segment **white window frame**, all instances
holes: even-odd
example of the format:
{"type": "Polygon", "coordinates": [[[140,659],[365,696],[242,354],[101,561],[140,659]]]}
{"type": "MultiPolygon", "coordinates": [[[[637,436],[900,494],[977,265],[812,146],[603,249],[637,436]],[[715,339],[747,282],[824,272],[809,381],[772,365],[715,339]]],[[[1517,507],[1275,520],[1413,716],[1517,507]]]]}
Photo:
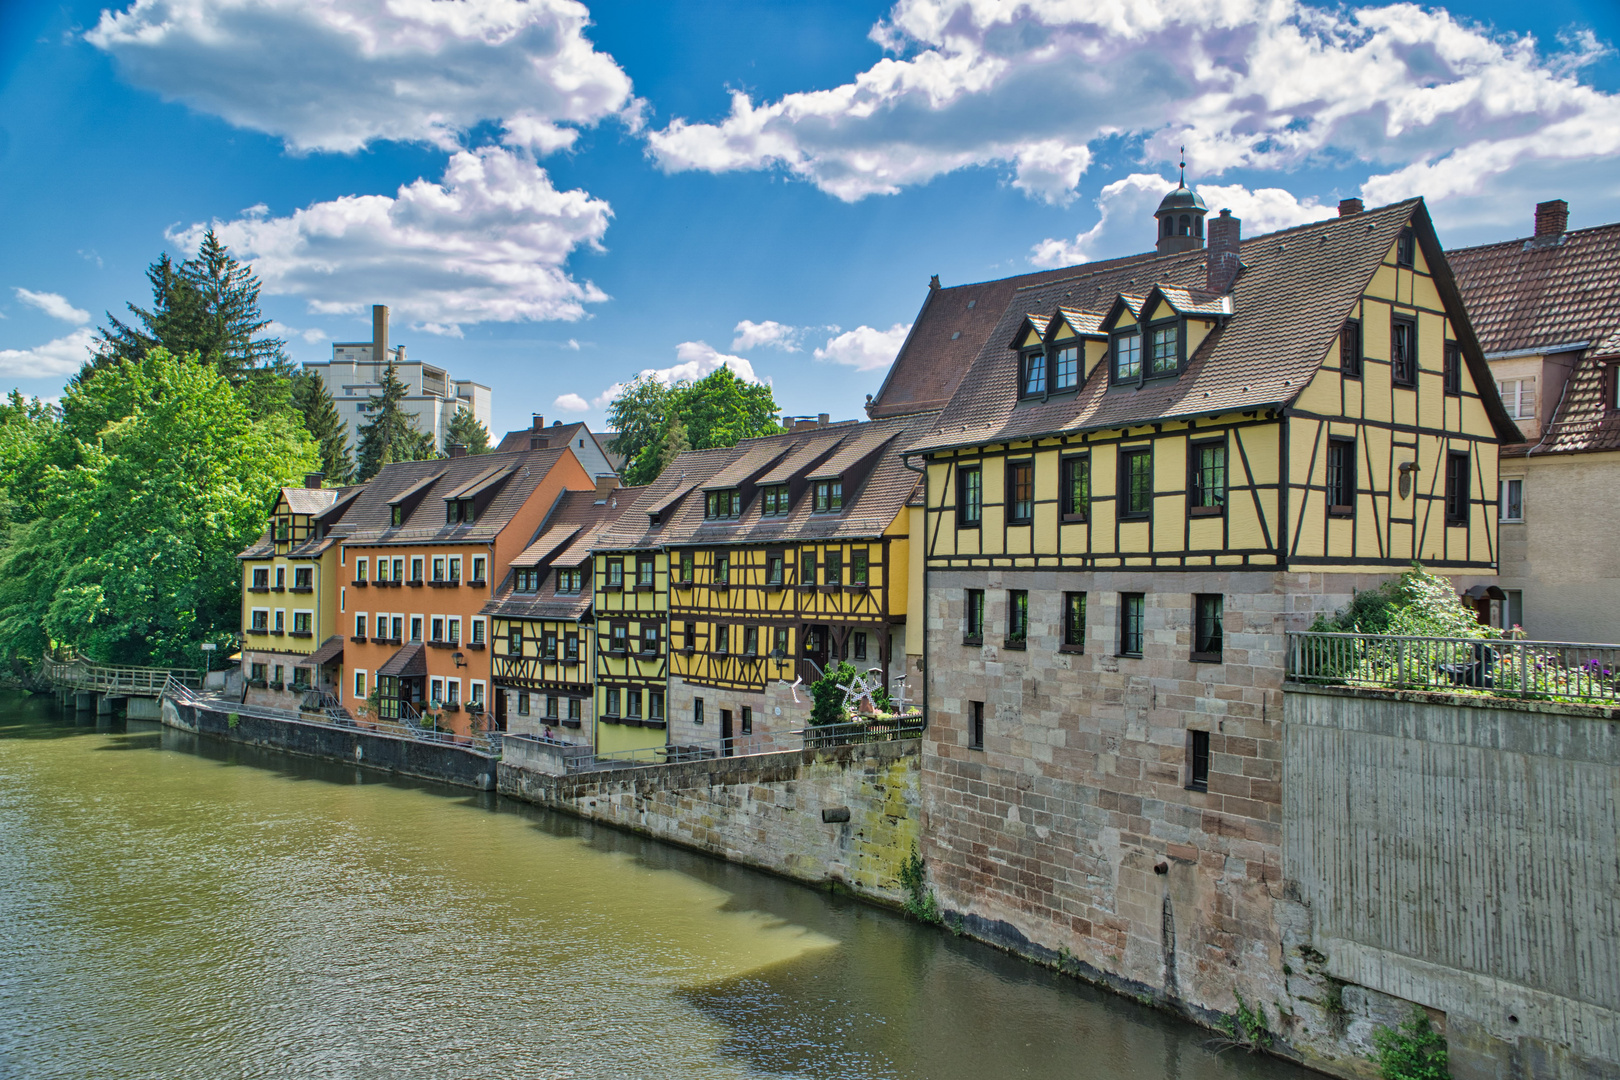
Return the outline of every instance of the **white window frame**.
{"type": "Polygon", "coordinates": [[[486,618],[481,616],[472,616],[471,620],[469,644],[488,644],[488,628],[486,618]]]}
{"type": "Polygon", "coordinates": [[[278,632],[285,633],[286,629],[286,609],[276,608],[273,612],[272,623],[271,621],[272,632],[278,632]]]}
{"type": "Polygon", "coordinates": [[[460,582],[462,579],[461,571],[463,563],[462,555],[452,555],[448,557],[448,575],[447,580],[460,582]]]}
{"type": "Polygon", "coordinates": [[[346,612],[346,587],[340,587],[340,613],[346,612]]]}
{"type": "Polygon", "coordinates": [[[352,636],[359,637],[369,638],[370,634],[369,631],[372,624],[368,613],[364,612],[355,612],[354,617],[353,632],[352,636]],[[361,627],[361,620],[366,620],[366,632],[363,633],[361,627]]]}
{"type": "Polygon", "coordinates": [[[471,556],[471,563],[473,574],[471,580],[487,580],[487,556],[471,556]]]}
{"type": "Polygon", "coordinates": [[[1499,521],[1505,523],[1524,523],[1524,478],[1520,477],[1500,479],[1499,498],[1499,521]],[[1510,503],[1508,493],[1510,483],[1519,485],[1518,504],[1519,515],[1515,517],[1508,516],[1510,503]]]}
{"type": "Polygon", "coordinates": [[[367,558],[357,558],[354,567],[355,581],[369,581],[368,562],[367,558]]]}
{"type": "Polygon", "coordinates": [[[356,669],[353,673],[353,679],[351,688],[354,692],[353,696],[355,700],[363,701],[367,698],[368,682],[368,672],[364,669],[356,669]]]}
{"type": "Polygon", "coordinates": [[[458,616],[447,616],[446,623],[447,641],[454,645],[462,645],[461,630],[462,618],[458,616]]]}
{"type": "Polygon", "coordinates": [[[430,680],[429,699],[429,704],[437,706],[441,705],[445,702],[444,693],[444,680],[439,677],[435,677],[430,680]]]}
{"type": "Polygon", "coordinates": [[[271,609],[267,607],[255,607],[250,608],[249,633],[268,634],[270,629],[271,623],[270,617],[271,609]],[[261,612],[265,614],[265,623],[263,629],[255,629],[253,615],[261,612]]]}
{"type": "Polygon", "coordinates": [[[448,580],[448,576],[446,572],[446,556],[432,556],[431,569],[433,576],[430,580],[436,582],[440,582],[448,580]]]}
{"type": "Polygon", "coordinates": [[[1537,380],[1535,376],[1526,376],[1517,378],[1505,379],[1498,382],[1499,393],[1510,416],[1515,419],[1534,419],[1536,415],[1536,406],[1537,380]],[[1527,383],[1529,387],[1528,401],[1528,411],[1525,411],[1525,395],[1524,390],[1527,383]],[[1510,396],[1507,389],[1508,385],[1514,385],[1515,389],[1510,396]]]}
{"type": "Polygon", "coordinates": [[[419,581],[424,580],[423,575],[425,571],[425,557],[421,556],[414,556],[410,558],[410,569],[411,573],[408,580],[414,580],[419,581]]]}
{"type": "Polygon", "coordinates": [[[462,704],[461,691],[461,678],[446,678],[445,683],[446,696],[445,705],[462,704]]]}
{"type": "Polygon", "coordinates": [[[421,615],[410,615],[409,620],[410,636],[407,640],[414,641],[425,641],[424,632],[422,628],[425,626],[425,617],[421,615]]]}
{"type": "Polygon", "coordinates": [[[445,617],[441,615],[430,615],[427,628],[428,632],[428,642],[442,642],[448,639],[444,637],[445,629],[445,617]],[[439,636],[434,636],[434,624],[436,620],[439,625],[439,636]]]}
{"type": "Polygon", "coordinates": [[[483,704],[485,700],[485,682],[482,680],[469,680],[469,691],[468,704],[483,704]]]}
{"type": "Polygon", "coordinates": [[[294,632],[296,632],[299,614],[308,616],[309,620],[307,633],[313,634],[315,630],[314,609],[293,609],[293,620],[292,624],[294,632]]]}

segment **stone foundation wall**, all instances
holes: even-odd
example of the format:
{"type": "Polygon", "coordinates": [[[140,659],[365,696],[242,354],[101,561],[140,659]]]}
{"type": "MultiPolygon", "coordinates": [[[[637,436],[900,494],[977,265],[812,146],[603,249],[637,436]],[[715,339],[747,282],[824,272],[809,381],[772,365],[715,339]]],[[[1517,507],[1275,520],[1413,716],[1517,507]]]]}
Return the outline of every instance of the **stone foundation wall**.
{"type": "Polygon", "coordinates": [[[838,884],[867,899],[894,905],[903,899],[898,873],[919,837],[919,741],[907,740],[814,751],[801,751],[555,776],[502,763],[497,790],[506,795],[701,851],[813,885],[838,884]]]}

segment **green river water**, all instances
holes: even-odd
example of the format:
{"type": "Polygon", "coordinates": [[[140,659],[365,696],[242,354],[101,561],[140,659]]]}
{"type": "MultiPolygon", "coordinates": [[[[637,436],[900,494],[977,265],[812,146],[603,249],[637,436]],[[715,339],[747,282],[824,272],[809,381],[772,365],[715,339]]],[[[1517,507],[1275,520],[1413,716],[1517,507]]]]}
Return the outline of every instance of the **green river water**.
{"type": "Polygon", "coordinates": [[[1310,1073],[1208,1044],[1209,1034],[964,940],[761,874],[504,800],[191,737],[153,724],[57,716],[47,699],[0,695],[0,1078],[499,1078],[503,1080],[616,1077],[993,1078],[1303,1078],[1310,1073]]]}

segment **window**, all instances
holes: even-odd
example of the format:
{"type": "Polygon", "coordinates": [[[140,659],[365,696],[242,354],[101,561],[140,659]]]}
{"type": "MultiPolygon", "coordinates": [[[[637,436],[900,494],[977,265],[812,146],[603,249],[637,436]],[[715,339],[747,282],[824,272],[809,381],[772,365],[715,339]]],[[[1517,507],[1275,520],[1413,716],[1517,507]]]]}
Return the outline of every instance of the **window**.
{"type": "Polygon", "coordinates": [[[530,715],[531,701],[530,693],[526,691],[517,691],[516,711],[519,716],[526,716],[530,715]]]}
{"type": "Polygon", "coordinates": [[[1403,229],[1397,240],[1396,247],[1396,263],[1398,267],[1411,268],[1415,266],[1415,236],[1411,229],[1403,229]]]}
{"type": "Polygon", "coordinates": [[[275,587],[277,591],[283,591],[285,587],[285,566],[277,566],[275,569],[275,587]]]}
{"type": "Polygon", "coordinates": [[[751,706],[742,706],[740,719],[741,727],[741,733],[746,735],[753,733],[753,715],[751,706]]]}
{"type": "Polygon", "coordinates": [[[695,553],[689,550],[680,553],[680,580],[690,585],[694,580],[695,553]]]}
{"type": "Polygon", "coordinates": [[[623,586],[623,564],[622,559],[609,559],[607,563],[607,589],[612,590],[620,590],[623,586]]]}
{"type": "Polygon", "coordinates": [[[484,618],[476,617],[471,620],[471,639],[470,643],[474,645],[484,645],[486,634],[486,622],[484,618]]]}
{"type": "Polygon", "coordinates": [[[1150,375],[1157,377],[1175,374],[1179,368],[1179,325],[1173,324],[1167,326],[1157,327],[1151,330],[1152,352],[1150,375]]]}
{"type": "Polygon", "coordinates": [[[1123,450],[1120,455],[1120,489],[1121,495],[1120,518],[1125,519],[1147,519],[1150,514],[1153,492],[1151,447],[1123,450]]]}
{"type": "Polygon", "coordinates": [[[1028,592],[1024,590],[1008,590],[1008,616],[1006,648],[1024,648],[1027,639],[1029,622],[1028,609],[1028,592]]]}
{"type": "Polygon", "coordinates": [[[403,619],[400,615],[392,617],[392,632],[391,636],[395,644],[403,644],[403,619]]]}
{"type": "Polygon", "coordinates": [[[1191,466],[1189,482],[1189,502],[1193,516],[1219,514],[1224,507],[1226,496],[1226,446],[1224,440],[1220,442],[1195,442],[1190,444],[1191,466]]]}
{"type": "Polygon", "coordinates": [[[355,670],[353,677],[353,696],[358,699],[365,699],[367,696],[367,672],[364,670],[355,670]]]}
{"type": "Polygon", "coordinates": [[[866,632],[857,631],[852,636],[852,653],[854,659],[865,661],[868,657],[868,636],[866,632]]]}
{"type": "Polygon", "coordinates": [[[637,586],[644,588],[652,588],[655,583],[655,562],[653,556],[639,556],[637,563],[637,586]]]}
{"type": "Polygon", "coordinates": [[[419,616],[413,616],[410,621],[411,623],[411,641],[422,641],[423,619],[419,616]]]}
{"type": "Polygon", "coordinates": [[[625,691],[626,718],[640,719],[641,713],[642,697],[639,689],[630,689],[625,691]]]}
{"type": "Polygon", "coordinates": [[[869,554],[866,548],[857,548],[851,551],[851,565],[850,584],[857,586],[867,586],[869,576],[869,554]]]}
{"type": "Polygon", "coordinates": [[[424,563],[423,557],[413,557],[411,560],[411,580],[419,583],[423,581],[424,563]]]}
{"type": "Polygon", "coordinates": [[[714,624],[713,631],[714,646],[713,652],[717,654],[726,654],[730,652],[730,627],[720,624],[714,624]]]}
{"type": "Polygon", "coordinates": [[[744,655],[753,656],[758,654],[758,628],[750,626],[744,629],[743,651],[744,655]]]}
{"type": "Polygon", "coordinates": [[[542,656],[548,659],[555,659],[558,655],[558,636],[555,631],[549,630],[544,633],[542,640],[542,656]]]}
{"type": "Polygon", "coordinates": [[[984,750],[984,703],[980,701],[970,701],[968,739],[970,749],[984,750]]]}
{"type": "Polygon", "coordinates": [[[967,589],[964,598],[964,644],[982,644],[983,638],[985,598],[983,589],[967,589]]]}
{"type": "Polygon", "coordinates": [[[268,633],[269,609],[253,609],[251,613],[250,628],[251,632],[260,633],[268,633]]]}
{"type": "Polygon", "coordinates": [[[355,627],[353,636],[357,639],[363,639],[367,637],[368,621],[368,616],[363,613],[357,613],[355,617],[355,627]]]}
{"type": "Polygon", "coordinates": [[[604,707],[606,715],[617,717],[620,712],[620,692],[618,688],[608,688],[605,693],[605,702],[604,707]]]}
{"type": "Polygon", "coordinates": [[[482,706],[484,702],[484,694],[485,684],[481,681],[471,681],[469,689],[469,703],[473,706],[482,706]]]}
{"type": "Polygon", "coordinates": [[[814,486],[814,495],[813,510],[817,513],[841,511],[842,505],[842,479],[817,481],[814,486]]]}
{"type": "Polygon", "coordinates": [[[799,585],[804,586],[814,586],[817,582],[817,556],[813,549],[803,551],[801,558],[801,569],[799,585]]]}
{"type": "Polygon", "coordinates": [[[430,683],[430,702],[435,706],[443,704],[445,699],[444,694],[444,684],[442,679],[438,678],[433,678],[430,683]]]}
{"type": "Polygon", "coordinates": [[[1062,459],[1062,472],[1061,510],[1065,520],[1086,521],[1089,512],[1090,494],[1090,455],[1081,455],[1062,459]]]}
{"type": "Polygon", "coordinates": [[[434,557],[432,561],[432,580],[436,582],[442,582],[446,580],[446,559],[442,557],[434,557]]]}
{"type": "Polygon", "coordinates": [[[291,534],[290,522],[285,518],[278,518],[275,527],[275,538],[278,543],[290,542],[291,534]]]}
{"type": "Polygon", "coordinates": [[[1349,515],[1354,513],[1356,490],[1355,454],[1355,442],[1352,438],[1329,438],[1326,462],[1326,486],[1330,515],[1349,515]]]}
{"type": "Polygon", "coordinates": [[[695,650],[697,639],[696,622],[687,621],[683,623],[683,649],[689,652],[695,650]]]}
{"type": "Polygon", "coordinates": [[[1218,594],[1194,594],[1194,638],[1191,660],[1206,662],[1219,662],[1221,658],[1222,643],[1223,597],[1218,594]]]}
{"type": "Polygon", "coordinates": [[[772,655],[779,659],[784,658],[789,655],[789,632],[787,628],[780,627],[775,629],[774,634],[775,644],[772,655]]]}
{"type": "Polygon", "coordinates": [[[566,595],[574,595],[580,593],[583,587],[583,571],[577,568],[572,569],[558,569],[557,576],[556,593],[566,595]]]}
{"type": "Polygon", "coordinates": [[[610,625],[610,651],[618,653],[628,653],[628,624],[621,622],[610,625]]]}
{"type": "Polygon", "coordinates": [[[1120,655],[1138,657],[1142,655],[1144,638],[1145,594],[1140,593],[1122,593],[1121,598],[1120,655]]]}
{"type": "Polygon", "coordinates": [[[1008,462],[1007,471],[1008,506],[1007,519],[1009,524],[1029,524],[1033,518],[1033,460],[1008,462]]]}
{"type": "Polygon", "coordinates": [[[712,584],[717,585],[729,585],[729,552],[717,549],[711,556],[712,574],[712,584]]]}
{"type": "Polygon", "coordinates": [[[1064,633],[1061,651],[1084,652],[1086,627],[1086,604],[1087,594],[1083,592],[1065,592],[1064,597],[1064,633]]]}
{"type": "Polygon", "coordinates": [[[263,663],[252,663],[250,670],[250,680],[256,684],[261,684],[267,682],[267,665],[263,663]]]}
{"type": "Polygon", "coordinates": [[[1417,363],[1416,324],[1413,319],[1396,317],[1391,323],[1391,349],[1392,379],[1397,385],[1414,386],[1416,381],[1417,363]]]}
{"type": "Polygon", "coordinates": [[[958,472],[957,493],[957,524],[959,528],[979,527],[982,519],[982,473],[979,466],[962,467],[958,472]]]}
{"type": "Polygon", "coordinates": [[[263,567],[261,568],[254,568],[252,572],[252,588],[256,590],[266,591],[270,588],[269,567],[263,567]]]}
{"type": "MultiPolygon", "coordinates": [[[[368,560],[361,558],[356,560],[355,565],[355,582],[367,582],[368,568],[368,560]]],[[[384,564],[382,560],[379,560],[379,580],[383,576],[384,564]]]]}
{"type": "Polygon", "coordinates": [[[533,592],[538,591],[541,578],[540,571],[525,568],[514,570],[514,592],[533,592]]]}
{"type": "Polygon", "coordinates": [[[449,617],[448,622],[449,643],[454,644],[458,644],[461,639],[461,621],[460,617],[449,617]]]}
{"type": "Polygon", "coordinates": [[[1469,495],[1469,458],[1467,452],[1451,451],[1447,454],[1446,471],[1445,513],[1447,525],[1466,526],[1468,522],[1470,500],[1469,495]]]}
{"type": "Polygon", "coordinates": [[[405,518],[405,510],[403,506],[395,505],[390,507],[390,524],[394,527],[398,527],[403,525],[405,518]]]}
{"type": "Polygon", "coordinates": [[[307,636],[311,634],[312,613],[307,611],[295,611],[293,619],[293,634],[307,636]]]}
{"type": "Polygon", "coordinates": [[[570,698],[568,701],[567,720],[577,726],[582,717],[582,700],[578,698],[570,698]]]}
{"type": "Polygon", "coordinates": [[[779,586],[784,583],[784,555],[779,552],[772,552],[767,554],[767,584],[779,586]]]}
{"type": "Polygon", "coordinates": [[[830,549],[823,554],[823,584],[835,587],[842,584],[843,578],[842,550],[830,549]]]}
{"type": "Polygon", "coordinates": [[[475,523],[476,517],[474,499],[458,499],[446,501],[446,518],[447,524],[465,523],[470,524],[475,523]]]}
{"type": "Polygon", "coordinates": [[[1341,331],[1340,342],[1340,371],[1346,377],[1360,378],[1362,373],[1362,342],[1361,325],[1359,321],[1352,319],[1345,322],[1341,331]]]}
{"type": "Polygon", "coordinates": [[[285,613],[284,609],[277,609],[274,613],[273,632],[279,634],[284,633],[285,629],[285,613]]]}
{"type": "Polygon", "coordinates": [[[1113,378],[1115,382],[1127,382],[1140,380],[1141,372],[1141,339],[1138,333],[1133,332],[1118,336],[1114,339],[1113,346],[1114,359],[1113,378]]]}
{"type": "Polygon", "coordinates": [[[1188,788],[1197,791],[1208,791],[1208,786],[1210,759],[1210,732],[1194,730],[1189,732],[1188,746],[1189,770],[1188,788]]]}
{"type": "Polygon", "coordinates": [[[761,515],[766,516],[783,516],[789,513],[790,508],[789,489],[786,484],[766,486],[763,490],[761,515]]]}
{"type": "Polygon", "coordinates": [[[1081,372],[1080,357],[1080,346],[1076,344],[1059,347],[1055,350],[1053,360],[1053,391],[1062,391],[1079,386],[1081,372]]]}
{"type": "Polygon", "coordinates": [[[566,633],[564,637],[564,657],[565,661],[577,662],[579,658],[579,645],[580,639],[578,633],[566,633]]]}
{"type": "Polygon", "coordinates": [[[1444,345],[1443,358],[1443,390],[1446,395],[1457,396],[1461,395],[1461,371],[1462,361],[1459,344],[1448,340],[1444,345]]]}
{"type": "Polygon", "coordinates": [[[472,566],[472,581],[479,584],[486,582],[486,574],[487,558],[483,556],[477,556],[472,558],[471,564],[472,566]]]}
{"type": "Polygon", "coordinates": [[[643,655],[656,655],[659,650],[659,626],[655,623],[648,622],[642,624],[641,630],[642,646],[643,655]]]}
{"type": "Polygon", "coordinates": [[[663,721],[665,714],[665,692],[660,689],[648,689],[647,718],[652,721],[663,721]]]}
{"type": "Polygon", "coordinates": [[[557,696],[548,696],[546,699],[546,717],[549,719],[555,719],[559,717],[558,704],[559,704],[557,696]]]}
{"type": "Polygon", "coordinates": [[[1500,381],[1498,385],[1503,403],[1511,417],[1515,419],[1534,419],[1536,415],[1536,381],[1534,377],[1500,381]]]}
{"type": "Polygon", "coordinates": [[[430,641],[443,643],[444,639],[444,621],[442,617],[433,617],[430,621],[430,641]]]}
{"type": "Polygon", "coordinates": [[[741,512],[741,494],[739,490],[707,491],[705,498],[705,519],[729,519],[739,517],[741,512]]]}
{"type": "Polygon", "coordinates": [[[1501,483],[1500,506],[1500,520],[1504,522],[1520,522],[1524,521],[1523,508],[1523,479],[1503,479],[1501,483]]]}
{"type": "Polygon", "coordinates": [[[700,697],[694,698],[693,711],[693,723],[700,725],[704,723],[704,699],[700,697]]]}
{"type": "Polygon", "coordinates": [[[294,571],[294,591],[312,591],[313,586],[312,582],[313,568],[309,567],[296,567],[294,571]]]}
{"type": "Polygon", "coordinates": [[[507,656],[521,657],[523,649],[523,632],[519,624],[513,624],[509,627],[507,645],[507,656]]]}
{"type": "Polygon", "coordinates": [[[1047,388],[1047,360],[1044,350],[1023,353],[1022,357],[1024,373],[1022,382],[1023,388],[1023,396],[1043,396],[1047,388]]]}

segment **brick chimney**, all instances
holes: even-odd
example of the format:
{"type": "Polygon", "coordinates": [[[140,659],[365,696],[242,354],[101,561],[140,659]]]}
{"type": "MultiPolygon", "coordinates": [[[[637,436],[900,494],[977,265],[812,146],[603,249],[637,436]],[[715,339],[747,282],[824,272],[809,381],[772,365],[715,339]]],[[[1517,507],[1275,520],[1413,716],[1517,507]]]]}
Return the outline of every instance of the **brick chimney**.
{"type": "Polygon", "coordinates": [[[319,472],[306,473],[304,486],[308,489],[320,489],[323,487],[324,473],[319,472]]]}
{"type": "Polygon", "coordinates": [[[1241,234],[1240,230],[1241,222],[1239,218],[1232,216],[1229,209],[1223,208],[1217,218],[1208,221],[1208,243],[1206,259],[1206,287],[1209,292],[1224,294],[1229,291],[1241,267],[1239,256],[1241,234]]]}
{"type": "Polygon", "coordinates": [[[373,338],[372,345],[374,362],[378,364],[386,364],[388,359],[389,317],[389,308],[385,305],[373,305],[373,338]]]}
{"type": "Polygon", "coordinates": [[[531,432],[539,432],[543,431],[545,426],[543,416],[539,414],[532,414],[532,421],[531,432]]]}
{"type": "Polygon", "coordinates": [[[1568,202],[1561,199],[1557,199],[1536,204],[1535,221],[1535,238],[1561,236],[1567,230],[1568,218],[1568,202]]]}
{"type": "Polygon", "coordinates": [[[468,452],[468,447],[462,443],[452,443],[448,445],[448,456],[453,459],[467,456],[468,452]]]}
{"type": "Polygon", "coordinates": [[[595,491],[595,502],[600,503],[606,502],[610,494],[620,486],[620,478],[615,474],[598,474],[595,479],[596,486],[595,491]]]}
{"type": "Polygon", "coordinates": [[[1363,201],[1358,198],[1345,198],[1340,201],[1338,208],[1339,217],[1347,217],[1362,213],[1364,209],[1363,201]]]}
{"type": "Polygon", "coordinates": [[[830,414],[826,413],[818,414],[817,423],[819,427],[827,427],[830,423],[830,414]]]}

